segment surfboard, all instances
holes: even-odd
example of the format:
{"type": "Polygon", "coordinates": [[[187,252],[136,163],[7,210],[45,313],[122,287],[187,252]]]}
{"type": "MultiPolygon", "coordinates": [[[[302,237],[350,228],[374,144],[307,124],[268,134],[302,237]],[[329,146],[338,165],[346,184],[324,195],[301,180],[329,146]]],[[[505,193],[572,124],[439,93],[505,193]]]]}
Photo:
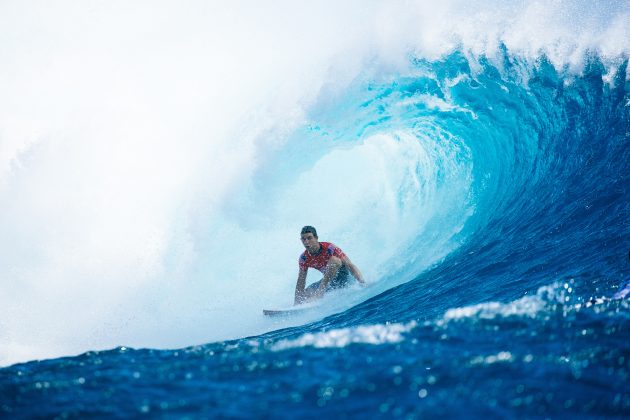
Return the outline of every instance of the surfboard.
{"type": "Polygon", "coordinates": [[[263,314],[266,316],[274,317],[283,316],[289,316],[301,314],[307,311],[309,309],[305,308],[291,308],[289,309],[263,309],[263,314]]]}

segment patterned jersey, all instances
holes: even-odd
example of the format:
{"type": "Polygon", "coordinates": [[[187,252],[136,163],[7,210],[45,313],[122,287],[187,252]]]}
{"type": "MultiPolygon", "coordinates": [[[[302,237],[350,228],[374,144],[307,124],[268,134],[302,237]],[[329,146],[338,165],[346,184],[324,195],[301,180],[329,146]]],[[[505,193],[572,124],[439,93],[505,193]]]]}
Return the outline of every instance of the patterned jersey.
{"type": "Polygon", "coordinates": [[[318,270],[323,273],[331,257],[334,256],[342,259],[346,257],[345,253],[342,250],[332,243],[324,242],[320,242],[321,247],[319,253],[312,255],[306,250],[301,254],[299,261],[299,266],[300,270],[305,270],[310,267],[318,270]]]}

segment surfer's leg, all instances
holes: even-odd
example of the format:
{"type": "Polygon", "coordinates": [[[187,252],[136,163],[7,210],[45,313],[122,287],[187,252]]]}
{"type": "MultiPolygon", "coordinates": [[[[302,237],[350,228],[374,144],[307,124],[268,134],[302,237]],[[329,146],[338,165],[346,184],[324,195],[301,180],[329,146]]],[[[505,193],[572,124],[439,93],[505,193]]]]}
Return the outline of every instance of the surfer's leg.
{"type": "Polygon", "coordinates": [[[349,286],[349,273],[348,268],[343,264],[339,269],[335,277],[331,281],[328,286],[327,290],[342,288],[349,286]]]}
{"type": "Polygon", "coordinates": [[[304,290],[303,297],[304,301],[306,301],[316,293],[321,283],[321,279],[320,281],[315,282],[310,285],[304,290]]]}

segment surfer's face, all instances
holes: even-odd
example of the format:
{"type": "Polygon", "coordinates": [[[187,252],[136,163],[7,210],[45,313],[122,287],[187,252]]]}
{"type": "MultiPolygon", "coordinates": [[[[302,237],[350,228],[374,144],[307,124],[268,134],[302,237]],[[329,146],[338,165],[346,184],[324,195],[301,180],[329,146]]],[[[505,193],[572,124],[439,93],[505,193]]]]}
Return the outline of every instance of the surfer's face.
{"type": "Polygon", "coordinates": [[[310,252],[314,252],[318,251],[319,247],[319,243],[317,237],[315,237],[312,233],[308,232],[306,233],[301,235],[301,240],[305,248],[310,252]]]}

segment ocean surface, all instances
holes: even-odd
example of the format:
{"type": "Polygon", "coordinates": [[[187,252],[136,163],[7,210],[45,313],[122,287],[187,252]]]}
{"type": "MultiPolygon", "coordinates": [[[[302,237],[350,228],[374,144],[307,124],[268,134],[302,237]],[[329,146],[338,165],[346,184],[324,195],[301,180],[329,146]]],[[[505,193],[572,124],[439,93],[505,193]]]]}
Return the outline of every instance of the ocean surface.
{"type": "MultiPolygon", "coordinates": [[[[323,86],[305,108],[299,122],[254,133],[252,137],[270,139],[253,152],[260,159],[245,182],[233,184],[221,223],[189,225],[205,231],[193,239],[206,252],[199,276],[225,256],[228,268],[221,272],[245,291],[253,278],[261,287],[236,298],[226,285],[214,309],[204,309],[199,317],[182,318],[182,329],[192,330],[196,319],[206,318],[207,341],[189,333],[188,345],[170,345],[173,341],[126,339],[123,323],[101,327],[119,346],[83,346],[83,350],[11,364],[0,369],[0,418],[174,417],[179,418],[396,418],[630,418],[630,98],[627,56],[605,57],[595,50],[586,52],[577,66],[559,66],[543,52],[531,58],[500,43],[492,56],[457,47],[436,57],[410,52],[403,66],[364,65],[341,86],[323,86]],[[299,229],[306,224],[317,225],[321,240],[335,242],[364,272],[369,285],[333,293],[304,315],[265,319],[261,310],[291,306],[297,266],[299,229]],[[272,275],[248,266],[230,271],[235,261],[273,258],[280,234],[267,243],[269,231],[279,230],[293,248],[277,251],[291,263],[278,268],[277,283],[265,283],[272,275]],[[222,334],[230,339],[213,339],[214,322],[228,329],[231,322],[251,327],[222,334]],[[245,241],[228,242],[231,236],[265,244],[256,255],[245,241]],[[233,308],[227,317],[220,314],[225,307],[233,308]]],[[[165,305],[174,310],[198,299],[165,305]]],[[[178,326],[164,323],[165,336],[178,326]]],[[[166,295],[153,291],[156,302],[166,295]]],[[[151,318],[151,304],[143,310],[151,318]]]]}

